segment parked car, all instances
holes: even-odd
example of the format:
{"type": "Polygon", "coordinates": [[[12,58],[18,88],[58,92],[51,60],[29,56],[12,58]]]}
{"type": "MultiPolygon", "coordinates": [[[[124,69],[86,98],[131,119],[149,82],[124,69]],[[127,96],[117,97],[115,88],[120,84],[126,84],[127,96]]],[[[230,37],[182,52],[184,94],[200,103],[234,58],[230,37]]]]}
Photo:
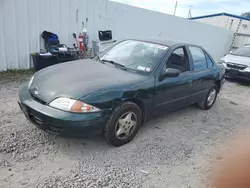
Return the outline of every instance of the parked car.
{"type": "Polygon", "coordinates": [[[127,143],[133,139],[143,122],[154,116],[174,110],[178,109],[187,105],[196,104],[202,109],[207,110],[211,108],[215,102],[218,94],[224,82],[225,67],[221,64],[216,64],[210,55],[201,47],[194,45],[169,41],[137,40],[126,40],[117,44],[98,56],[92,59],[82,60],[56,65],[37,72],[31,79],[29,83],[20,89],[19,94],[20,99],[19,104],[27,119],[40,128],[50,133],[57,134],[63,136],[77,136],[103,134],[107,142],[115,146],[120,146],[127,143]]]}
{"type": "Polygon", "coordinates": [[[226,76],[229,77],[234,78],[238,78],[250,81],[250,46],[248,45],[245,46],[240,48],[239,48],[233,52],[232,52],[221,59],[223,65],[225,66],[226,70],[226,76]]]}

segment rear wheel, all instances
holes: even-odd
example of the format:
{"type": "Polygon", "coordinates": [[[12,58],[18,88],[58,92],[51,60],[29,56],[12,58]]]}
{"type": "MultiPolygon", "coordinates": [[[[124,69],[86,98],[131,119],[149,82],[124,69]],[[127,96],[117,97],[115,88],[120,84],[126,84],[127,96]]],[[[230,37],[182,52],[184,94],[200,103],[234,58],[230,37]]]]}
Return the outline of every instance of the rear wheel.
{"type": "Polygon", "coordinates": [[[208,92],[205,99],[202,102],[198,103],[198,107],[204,110],[209,110],[214,104],[217,98],[218,90],[217,86],[215,84],[208,92]]]}
{"type": "Polygon", "coordinates": [[[104,132],[104,136],[107,142],[112,145],[116,146],[120,146],[125,144],[129,142],[134,138],[140,127],[142,120],[142,113],[140,109],[135,103],[130,102],[126,102],[120,105],[121,106],[116,107],[114,111],[110,117],[105,127],[104,132]]]}

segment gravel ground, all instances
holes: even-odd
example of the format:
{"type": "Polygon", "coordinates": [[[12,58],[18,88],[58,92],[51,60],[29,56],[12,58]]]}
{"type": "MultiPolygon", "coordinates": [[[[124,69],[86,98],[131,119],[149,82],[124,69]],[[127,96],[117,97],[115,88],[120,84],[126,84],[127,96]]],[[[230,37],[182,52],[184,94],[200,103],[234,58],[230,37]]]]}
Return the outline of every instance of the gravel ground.
{"type": "Polygon", "coordinates": [[[208,178],[211,171],[211,164],[215,164],[224,159],[216,152],[225,150],[223,144],[235,133],[249,128],[248,123],[250,111],[250,90],[248,85],[231,82],[227,82],[217,101],[216,105],[209,111],[203,111],[193,106],[162,116],[145,124],[140,130],[134,141],[124,146],[117,148],[107,145],[101,137],[90,139],[66,139],[47,134],[41,131],[27,121],[17,105],[17,95],[18,89],[23,82],[29,80],[27,75],[4,76],[0,80],[0,187],[28,187],[47,188],[66,187],[90,187],[121,188],[130,187],[135,188],[139,187],[152,188],[202,188],[209,184],[208,178]]]}

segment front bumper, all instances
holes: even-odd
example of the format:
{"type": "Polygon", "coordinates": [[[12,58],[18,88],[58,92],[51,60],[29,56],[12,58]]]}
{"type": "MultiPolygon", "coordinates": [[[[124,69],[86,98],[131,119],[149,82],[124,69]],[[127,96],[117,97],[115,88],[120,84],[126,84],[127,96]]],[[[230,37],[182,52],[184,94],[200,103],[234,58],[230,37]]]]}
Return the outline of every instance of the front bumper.
{"type": "Polygon", "coordinates": [[[245,80],[250,81],[250,72],[242,70],[232,69],[227,68],[226,71],[226,76],[229,77],[234,78],[241,79],[245,80]]]}
{"type": "Polygon", "coordinates": [[[19,90],[19,97],[20,101],[18,102],[21,109],[25,115],[28,120],[39,128],[47,132],[58,135],[66,137],[87,137],[96,135],[100,135],[102,133],[103,127],[106,123],[108,115],[109,114],[104,112],[104,111],[96,113],[80,114],[61,111],[40,103],[32,98],[28,90],[27,85],[19,90]]]}

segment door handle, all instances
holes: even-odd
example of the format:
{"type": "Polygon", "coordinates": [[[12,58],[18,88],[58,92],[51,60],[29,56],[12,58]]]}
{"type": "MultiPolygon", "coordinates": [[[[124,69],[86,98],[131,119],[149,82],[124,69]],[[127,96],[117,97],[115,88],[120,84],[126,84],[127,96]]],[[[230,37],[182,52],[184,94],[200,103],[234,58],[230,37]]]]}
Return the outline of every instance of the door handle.
{"type": "Polygon", "coordinates": [[[193,84],[193,80],[189,80],[188,82],[191,86],[193,84]]]}

